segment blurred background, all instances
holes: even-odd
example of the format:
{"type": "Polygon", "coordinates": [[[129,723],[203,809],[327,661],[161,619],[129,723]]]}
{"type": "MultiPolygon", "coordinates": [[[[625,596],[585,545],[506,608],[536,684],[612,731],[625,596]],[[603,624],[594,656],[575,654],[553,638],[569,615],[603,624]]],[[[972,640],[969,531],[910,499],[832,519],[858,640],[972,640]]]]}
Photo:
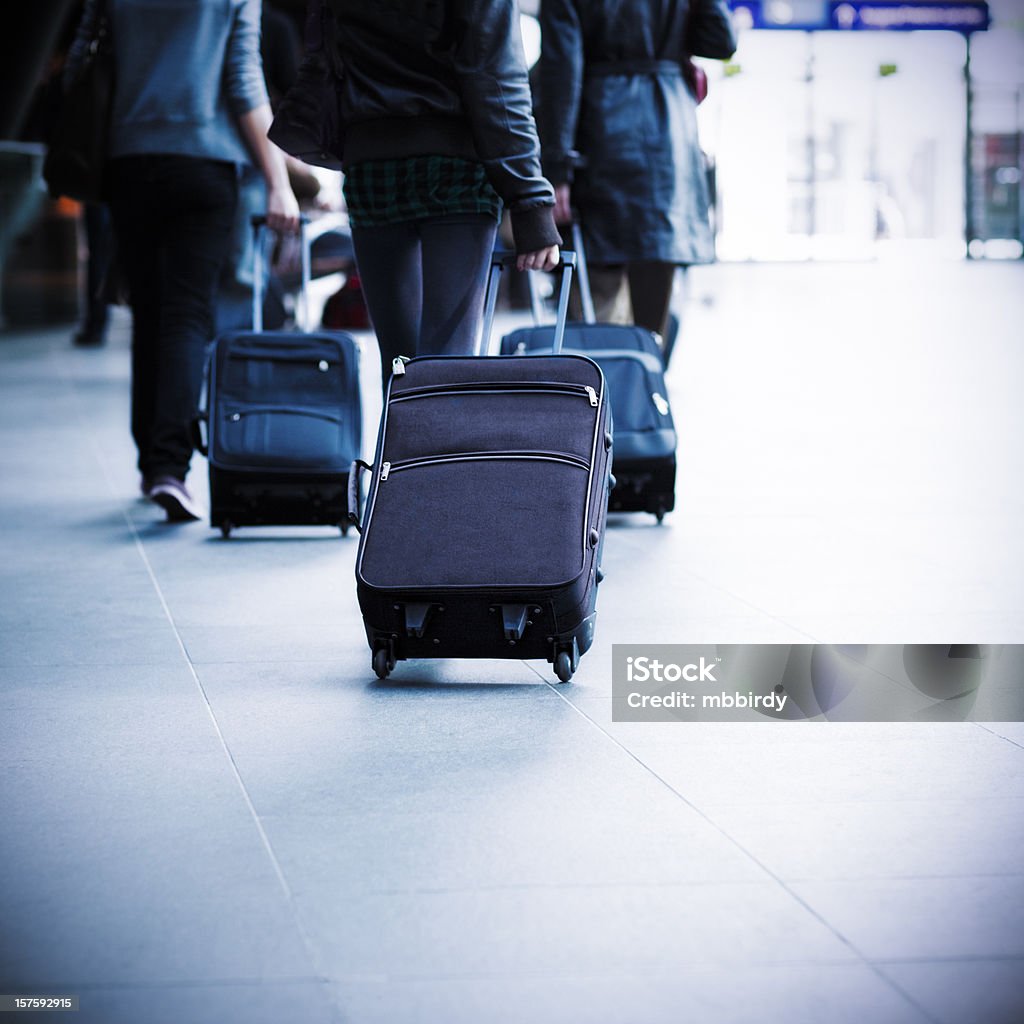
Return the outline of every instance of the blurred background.
{"type": "MultiPolygon", "coordinates": [[[[869,261],[892,257],[1015,260],[1024,256],[1022,198],[1024,153],[1024,4],[1021,0],[731,0],[739,33],[739,49],[731,62],[702,61],[709,80],[708,96],[699,109],[701,138],[712,192],[718,257],[722,261],[869,261]]],[[[46,137],[57,99],[55,80],[81,10],[81,0],[7,2],[0,13],[0,87],[3,99],[0,122],[0,323],[9,328],[77,322],[82,315],[87,243],[79,204],[48,198],[40,174],[46,137]]],[[[338,176],[318,172],[322,187],[313,212],[333,215],[320,226],[325,239],[321,273],[342,272],[319,286],[320,307],[344,284],[347,250],[338,176]]],[[[274,0],[265,4],[267,74],[287,77],[293,58],[281,58],[282,47],[300,47],[304,0],[274,0]]],[[[539,55],[538,0],[520,0],[524,42],[530,63],[539,55]]]]}

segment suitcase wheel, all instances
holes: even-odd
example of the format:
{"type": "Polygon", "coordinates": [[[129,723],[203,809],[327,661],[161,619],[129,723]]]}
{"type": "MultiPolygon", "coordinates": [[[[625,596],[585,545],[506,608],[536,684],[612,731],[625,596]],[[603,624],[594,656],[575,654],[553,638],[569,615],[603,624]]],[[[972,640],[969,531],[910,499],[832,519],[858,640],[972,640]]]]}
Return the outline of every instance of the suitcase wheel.
{"type": "Polygon", "coordinates": [[[573,675],[574,667],[572,663],[572,658],[569,652],[565,651],[561,651],[556,656],[554,664],[554,671],[560,683],[566,683],[570,681],[573,675]]]}
{"type": "Polygon", "coordinates": [[[225,520],[220,525],[221,534],[224,539],[229,539],[234,524],[230,520],[225,520]]]}
{"type": "Polygon", "coordinates": [[[666,513],[664,507],[659,506],[659,507],[654,513],[659,524],[663,522],[666,513]]]}
{"type": "Polygon", "coordinates": [[[396,663],[396,659],[392,653],[390,646],[377,648],[374,652],[372,658],[372,667],[377,677],[382,680],[386,679],[394,668],[396,663]]]}

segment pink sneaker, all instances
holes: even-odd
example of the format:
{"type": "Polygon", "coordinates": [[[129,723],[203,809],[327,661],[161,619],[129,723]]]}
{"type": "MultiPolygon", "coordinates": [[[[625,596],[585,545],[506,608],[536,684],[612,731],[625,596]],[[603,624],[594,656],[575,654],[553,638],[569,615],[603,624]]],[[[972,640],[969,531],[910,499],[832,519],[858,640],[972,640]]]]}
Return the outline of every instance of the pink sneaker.
{"type": "Polygon", "coordinates": [[[161,476],[155,478],[148,492],[148,497],[167,512],[167,522],[183,522],[201,519],[204,514],[182,481],[170,476],[161,476]]]}

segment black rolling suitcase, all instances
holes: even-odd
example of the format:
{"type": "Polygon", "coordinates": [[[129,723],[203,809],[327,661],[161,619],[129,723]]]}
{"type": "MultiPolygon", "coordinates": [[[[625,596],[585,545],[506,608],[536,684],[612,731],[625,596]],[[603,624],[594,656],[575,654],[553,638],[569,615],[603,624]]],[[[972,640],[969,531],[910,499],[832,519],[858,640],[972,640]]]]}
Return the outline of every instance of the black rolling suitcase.
{"type": "MultiPolygon", "coordinates": [[[[585,322],[566,324],[563,351],[584,353],[599,363],[607,382],[611,406],[614,437],[614,485],[609,498],[610,512],[646,512],[654,514],[660,522],[675,504],[676,451],[677,439],[665,384],[662,351],[655,334],[641,327],[595,322],[579,226],[573,225],[585,322]]],[[[502,353],[511,354],[551,350],[554,331],[553,324],[518,329],[502,339],[502,353]]],[[[535,283],[530,279],[535,319],[539,321],[541,314],[535,283]]]]}
{"type": "MultiPolygon", "coordinates": [[[[206,409],[211,513],[211,526],[220,528],[226,538],[234,527],[256,525],[334,525],[348,532],[347,497],[348,472],[361,450],[361,404],[358,374],[358,347],[352,336],[339,332],[314,333],[262,331],[262,243],[257,236],[252,331],[234,331],[215,340],[209,362],[206,409]]],[[[304,223],[301,251],[303,300],[308,303],[309,247],[304,223]]],[[[254,232],[263,231],[262,218],[254,218],[254,232]]]]}
{"type": "MultiPolygon", "coordinates": [[[[388,389],[368,494],[356,566],[357,592],[376,674],[384,679],[399,660],[414,658],[490,658],[547,659],[562,682],[568,681],[592,641],[607,501],[611,439],[603,377],[596,363],[580,355],[552,354],[517,357],[426,357],[397,362],[388,389]]],[[[488,350],[499,277],[509,258],[496,256],[489,279],[482,351],[488,350]]],[[[564,326],[573,253],[564,253],[559,323],[564,326]]],[[[351,504],[358,518],[358,475],[353,471],[351,504]]]]}

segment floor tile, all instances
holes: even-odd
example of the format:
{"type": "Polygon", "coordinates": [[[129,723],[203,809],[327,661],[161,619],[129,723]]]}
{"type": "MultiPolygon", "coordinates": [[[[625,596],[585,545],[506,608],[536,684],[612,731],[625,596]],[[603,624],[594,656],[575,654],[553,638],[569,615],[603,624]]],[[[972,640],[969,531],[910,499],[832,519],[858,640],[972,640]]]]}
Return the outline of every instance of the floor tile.
{"type": "Polygon", "coordinates": [[[570,959],[574,971],[590,973],[611,970],[624,973],[675,969],[685,964],[816,964],[856,962],[855,953],[777,884],[750,884],[678,886],[540,887],[358,896],[322,890],[296,897],[304,923],[324,954],[327,971],[339,981],[371,976],[429,977],[439,975],[512,975],[559,970],[558,955],[570,959]]]}
{"type": "Polygon", "coordinates": [[[49,985],[159,984],[195,980],[309,977],[313,970],[290,906],[255,829],[242,808],[232,817],[223,802],[218,811],[231,825],[220,824],[203,814],[200,829],[181,816],[172,822],[136,810],[130,823],[98,814],[86,822],[55,817],[42,824],[23,824],[2,843],[0,914],[5,922],[0,937],[0,979],[5,987],[44,988],[49,985]]]}
{"type": "Polygon", "coordinates": [[[171,985],[149,988],[84,988],[80,995],[80,1011],[75,1017],[76,1024],[182,1024],[279,1024],[285,1021],[300,1021],[304,1024],[339,1024],[343,1021],[327,984],[319,981],[267,982],[226,979],[222,982],[193,986],[171,985]]]}
{"type": "Polygon", "coordinates": [[[631,974],[615,969],[592,975],[579,974],[574,966],[555,960],[543,974],[476,978],[461,976],[456,963],[447,977],[418,980],[355,981],[338,985],[346,1019],[355,1024],[435,1024],[476,1024],[483,1019],[496,1024],[516,1024],[528,1020],[543,1024],[569,1024],[581,1020],[593,1024],[677,1024],[681,1021],[714,1022],[718,1024],[760,1024],[781,1019],[795,1024],[859,1024],[865,1020],[894,1024],[922,1024],[929,1019],[865,967],[786,965],[782,967],[732,965],[726,969],[679,967],[669,973],[639,972],[631,974]]]}
{"type": "Polygon", "coordinates": [[[781,806],[760,804],[717,806],[708,812],[714,823],[776,876],[789,881],[818,880],[884,879],[1003,875],[1018,875],[1021,870],[1020,848],[1024,847],[1024,799],[978,802],[950,799],[925,801],[825,803],[819,802],[781,806]]]}
{"type": "Polygon", "coordinates": [[[999,960],[970,960],[880,964],[879,969],[939,1024],[1017,1024],[1024,1016],[1024,960],[1017,959],[999,960]]]}
{"type": "Polygon", "coordinates": [[[377,811],[338,809],[332,813],[283,814],[262,819],[266,832],[296,893],[362,894],[539,886],[580,886],[688,884],[766,881],[768,875],[729,838],[657,784],[596,790],[574,781],[557,781],[543,792],[527,778],[521,791],[491,802],[451,788],[449,808],[419,810],[381,798],[377,811]]]}
{"type": "Polygon", "coordinates": [[[1024,875],[994,877],[930,878],[836,882],[795,882],[791,888],[817,913],[869,960],[1024,957],[1024,934],[1019,925],[1019,907],[1024,894],[1024,875]]]}

